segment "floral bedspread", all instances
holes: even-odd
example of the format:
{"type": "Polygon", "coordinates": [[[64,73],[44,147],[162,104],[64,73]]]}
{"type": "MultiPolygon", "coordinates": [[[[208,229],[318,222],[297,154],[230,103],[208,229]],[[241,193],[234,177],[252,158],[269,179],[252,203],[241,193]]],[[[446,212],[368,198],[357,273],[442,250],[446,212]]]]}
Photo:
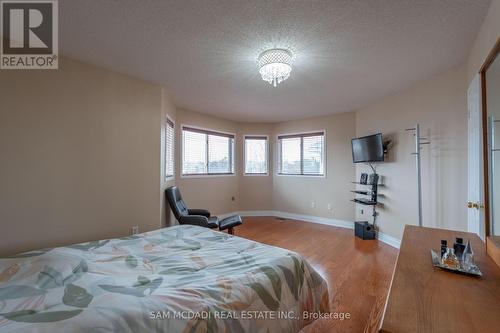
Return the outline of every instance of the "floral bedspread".
{"type": "Polygon", "coordinates": [[[123,238],[97,241],[24,253],[0,260],[0,332],[254,332],[297,332],[311,321],[303,314],[328,312],[328,295],[326,282],[309,264],[296,253],[196,226],[176,226],[123,238]]]}

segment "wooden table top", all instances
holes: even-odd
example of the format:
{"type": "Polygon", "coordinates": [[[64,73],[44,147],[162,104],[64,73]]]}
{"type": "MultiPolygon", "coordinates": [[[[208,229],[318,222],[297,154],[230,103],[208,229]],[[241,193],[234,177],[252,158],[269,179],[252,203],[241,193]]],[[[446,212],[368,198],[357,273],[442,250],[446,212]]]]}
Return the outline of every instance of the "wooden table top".
{"type": "Polygon", "coordinates": [[[477,235],[470,233],[439,229],[419,227],[407,225],[405,229],[382,324],[381,332],[401,333],[412,332],[430,333],[435,332],[443,333],[448,332],[478,332],[482,333],[495,332],[500,332],[500,269],[486,253],[485,245],[477,235]],[[465,243],[470,238],[475,258],[475,262],[483,273],[483,277],[473,277],[447,272],[437,268],[432,265],[430,249],[440,250],[440,239],[446,239],[449,246],[453,244],[456,237],[462,237],[465,243]]]}

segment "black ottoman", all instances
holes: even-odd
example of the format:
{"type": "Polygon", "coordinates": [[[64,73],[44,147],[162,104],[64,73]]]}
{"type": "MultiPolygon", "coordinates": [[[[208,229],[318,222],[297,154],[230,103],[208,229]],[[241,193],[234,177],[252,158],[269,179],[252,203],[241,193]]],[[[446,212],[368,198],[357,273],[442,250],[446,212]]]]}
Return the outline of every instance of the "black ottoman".
{"type": "Polygon", "coordinates": [[[232,235],[234,235],[234,230],[233,228],[237,226],[242,224],[242,221],[240,215],[233,215],[221,220],[219,223],[219,230],[222,231],[228,229],[228,233],[232,235]]]}

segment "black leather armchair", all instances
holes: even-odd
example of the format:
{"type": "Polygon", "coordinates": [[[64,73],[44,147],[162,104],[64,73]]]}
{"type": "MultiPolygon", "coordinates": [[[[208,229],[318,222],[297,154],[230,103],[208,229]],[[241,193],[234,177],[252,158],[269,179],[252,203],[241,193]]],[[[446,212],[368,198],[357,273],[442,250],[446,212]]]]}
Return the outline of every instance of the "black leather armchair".
{"type": "Polygon", "coordinates": [[[211,216],[211,214],[208,210],[204,209],[188,209],[188,215],[199,215],[204,216],[208,218],[212,217],[211,216]]]}
{"type": "Polygon", "coordinates": [[[173,186],[166,189],[166,196],[173,213],[179,224],[188,224],[211,228],[215,228],[219,227],[219,221],[217,217],[212,217],[209,211],[204,209],[188,209],[186,203],[185,203],[177,186],[173,186]]]}
{"type": "Polygon", "coordinates": [[[188,224],[211,228],[219,228],[220,231],[227,230],[229,234],[234,234],[234,227],[243,224],[240,215],[233,215],[225,218],[220,221],[216,216],[212,216],[208,210],[202,209],[188,209],[186,204],[182,198],[180,191],[175,185],[166,189],[166,196],[173,213],[179,224],[188,224]]]}

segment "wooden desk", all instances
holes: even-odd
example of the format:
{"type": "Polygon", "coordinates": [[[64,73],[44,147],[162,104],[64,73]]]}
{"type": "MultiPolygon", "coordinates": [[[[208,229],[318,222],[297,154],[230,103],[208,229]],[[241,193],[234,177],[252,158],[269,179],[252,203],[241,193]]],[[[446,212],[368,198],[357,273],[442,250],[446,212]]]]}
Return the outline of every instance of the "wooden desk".
{"type": "Polygon", "coordinates": [[[485,245],[476,234],[406,225],[404,233],[381,328],[381,332],[399,333],[416,332],[428,333],[463,332],[496,333],[500,332],[500,269],[486,253],[485,245]],[[430,254],[431,249],[439,250],[441,238],[448,240],[448,246],[453,245],[455,237],[460,237],[471,240],[476,262],[483,274],[482,278],[471,277],[443,271],[433,267],[430,254]]]}

